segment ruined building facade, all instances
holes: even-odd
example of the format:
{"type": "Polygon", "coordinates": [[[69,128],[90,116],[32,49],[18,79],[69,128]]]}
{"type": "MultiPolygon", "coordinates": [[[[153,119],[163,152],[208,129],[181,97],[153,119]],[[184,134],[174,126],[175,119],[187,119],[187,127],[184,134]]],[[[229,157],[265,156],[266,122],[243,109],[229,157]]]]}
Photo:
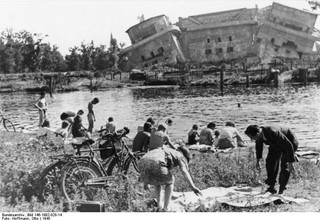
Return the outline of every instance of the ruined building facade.
{"type": "Polygon", "coordinates": [[[128,34],[131,41],[132,45],[122,50],[121,54],[127,56],[129,65],[130,68],[139,67],[137,68],[149,67],[156,64],[175,64],[179,62],[185,62],[186,60],[179,41],[178,37],[181,33],[180,29],[175,25],[171,24],[168,17],[164,15],[160,15],[149,19],[142,22],[130,28],[126,31],[128,34]]]}
{"type": "Polygon", "coordinates": [[[311,53],[315,42],[320,40],[320,38],[316,36],[317,32],[314,28],[317,18],[317,14],[312,13],[285,6],[274,2],[273,5],[265,10],[265,16],[261,18],[259,30],[257,37],[257,44],[259,45],[258,56],[264,59],[276,56],[292,58],[301,58],[302,55],[311,53]]]}
{"type": "Polygon", "coordinates": [[[314,27],[318,15],[312,13],[300,10],[276,3],[273,3],[273,5],[260,10],[257,7],[253,9],[242,8],[234,10],[190,16],[186,18],[180,18],[176,24],[171,24],[168,17],[164,15],[156,16],[131,27],[127,31],[131,41],[132,45],[122,50],[120,55],[128,58],[128,68],[147,68],[156,64],[161,65],[169,65],[186,62],[198,64],[214,64],[231,61],[242,61],[250,57],[254,57],[258,59],[260,64],[266,64],[271,61],[273,57],[300,58],[304,55],[312,53],[315,42],[320,40],[318,33],[314,27]]]}

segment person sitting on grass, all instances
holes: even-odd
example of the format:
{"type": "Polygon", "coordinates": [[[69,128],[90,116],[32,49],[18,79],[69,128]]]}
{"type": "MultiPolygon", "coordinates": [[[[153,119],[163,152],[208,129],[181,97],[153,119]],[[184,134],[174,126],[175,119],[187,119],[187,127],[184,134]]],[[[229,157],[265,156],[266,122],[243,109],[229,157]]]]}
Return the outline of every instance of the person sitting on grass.
{"type": "Polygon", "coordinates": [[[211,122],[207,125],[207,128],[202,129],[200,133],[199,144],[203,144],[211,146],[213,145],[213,130],[214,130],[216,126],[215,123],[211,122]]]}
{"type": "Polygon", "coordinates": [[[108,120],[107,125],[106,123],[106,128],[108,131],[108,132],[113,134],[116,130],[116,124],[115,126],[113,117],[109,117],[108,120]]]}
{"type": "Polygon", "coordinates": [[[145,185],[149,184],[155,186],[155,194],[157,202],[157,206],[160,211],[168,211],[169,206],[171,197],[173,192],[175,179],[171,171],[174,167],[179,167],[182,174],[194,193],[197,195],[201,195],[201,191],[195,186],[193,182],[190,174],[188,170],[188,164],[190,160],[190,154],[187,148],[182,146],[175,150],[170,148],[164,147],[160,147],[156,149],[150,151],[143,156],[138,163],[138,167],[140,171],[141,177],[140,175],[141,180],[145,185]],[[160,203],[161,190],[161,186],[165,186],[164,199],[164,205],[162,210],[160,203]]]}
{"type": "Polygon", "coordinates": [[[198,125],[196,124],[194,124],[188,134],[188,144],[191,145],[197,144],[197,143],[199,139],[199,135],[200,137],[198,130],[198,125]]]}
{"type": "Polygon", "coordinates": [[[133,141],[133,145],[132,148],[133,152],[139,152],[137,151],[143,152],[147,152],[149,148],[149,144],[150,140],[151,132],[152,125],[148,122],[147,121],[144,125],[144,127],[143,131],[138,132],[133,141]]]}
{"type": "Polygon", "coordinates": [[[240,147],[242,147],[246,146],[245,142],[241,136],[238,130],[235,128],[235,124],[231,122],[227,122],[224,128],[221,129],[220,133],[220,137],[216,146],[220,149],[235,148],[239,146],[240,147]]]}
{"type": "Polygon", "coordinates": [[[71,131],[74,138],[81,137],[86,137],[90,138],[90,134],[86,132],[86,128],[82,125],[82,116],[84,113],[84,111],[83,110],[79,110],[73,121],[74,121],[72,127],[71,131]]]}

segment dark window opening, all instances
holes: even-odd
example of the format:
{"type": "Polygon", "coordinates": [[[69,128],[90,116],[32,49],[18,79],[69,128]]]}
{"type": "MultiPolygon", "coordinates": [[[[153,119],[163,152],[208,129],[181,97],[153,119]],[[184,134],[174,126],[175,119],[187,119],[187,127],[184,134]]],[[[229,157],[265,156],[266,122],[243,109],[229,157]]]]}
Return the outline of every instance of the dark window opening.
{"type": "Polygon", "coordinates": [[[205,52],[206,55],[212,54],[212,50],[210,49],[206,49],[205,52]]]}
{"type": "Polygon", "coordinates": [[[229,36],[229,41],[232,41],[232,36],[229,36]]]}
{"type": "Polygon", "coordinates": [[[209,38],[207,38],[207,43],[210,43],[211,41],[211,39],[209,38]]]}
{"type": "Polygon", "coordinates": [[[145,61],[145,57],[143,56],[141,56],[142,61],[145,61]]]}
{"type": "Polygon", "coordinates": [[[154,52],[150,52],[151,57],[155,57],[155,56],[154,52]]]}
{"type": "Polygon", "coordinates": [[[275,41],[273,37],[271,40],[272,45],[273,44],[274,44],[275,41]]]}
{"type": "Polygon", "coordinates": [[[218,54],[223,52],[223,49],[221,48],[217,48],[216,51],[217,55],[218,54]]]}
{"type": "Polygon", "coordinates": [[[233,52],[233,47],[228,47],[227,50],[227,52],[233,52]]]}
{"type": "Polygon", "coordinates": [[[218,42],[221,42],[221,38],[219,36],[218,38],[218,42]]]}

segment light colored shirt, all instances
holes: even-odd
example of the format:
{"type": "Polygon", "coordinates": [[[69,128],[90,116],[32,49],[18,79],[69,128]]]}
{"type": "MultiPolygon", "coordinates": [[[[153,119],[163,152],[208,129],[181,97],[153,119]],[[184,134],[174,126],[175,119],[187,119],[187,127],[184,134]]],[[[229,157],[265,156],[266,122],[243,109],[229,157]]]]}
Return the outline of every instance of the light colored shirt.
{"type": "Polygon", "coordinates": [[[238,131],[235,127],[227,126],[223,128],[220,132],[220,139],[226,139],[224,138],[230,139],[237,138],[238,140],[243,142],[243,140],[238,131]]]}
{"type": "Polygon", "coordinates": [[[236,128],[231,126],[225,126],[220,132],[220,137],[217,146],[220,148],[232,148],[237,147],[237,143],[244,143],[244,141],[236,128]]]}

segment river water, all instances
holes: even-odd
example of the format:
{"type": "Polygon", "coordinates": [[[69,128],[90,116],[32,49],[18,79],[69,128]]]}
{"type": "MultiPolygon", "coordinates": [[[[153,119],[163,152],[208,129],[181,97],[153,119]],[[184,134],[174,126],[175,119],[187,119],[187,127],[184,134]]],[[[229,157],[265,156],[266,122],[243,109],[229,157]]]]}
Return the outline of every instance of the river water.
{"type": "MultiPolygon", "coordinates": [[[[88,125],[86,116],[88,102],[97,96],[101,101],[93,107],[96,116],[95,129],[99,129],[111,115],[115,119],[115,123],[119,129],[126,126],[131,130],[129,137],[134,137],[137,131],[137,127],[142,125],[148,117],[152,117],[157,121],[163,121],[170,117],[173,121],[173,125],[168,129],[172,140],[179,139],[187,140],[187,133],[196,122],[201,128],[206,127],[207,123],[211,121],[215,122],[218,128],[222,128],[226,121],[233,121],[243,137],[248,141],[248,137],[244,135],[245,128],[251,124],[265,125],[270,124],[280,124],[290,126],[298,137],[300,146],[320,148],[320,85],[301,86],[297,85],[287,85],[277,88],[262,86],[255,86],[248,88],[242,85],[225,87],[224,96],[220,96],[219,87],[192,87],[183,89],[178,87],[144,87],[107,89],[103,91],[82,91],[53,94],[53,98],[47,95],[46,99],[49,104],[48,115],[52,128],[58,128],[61,124],[59,117],[63,111],[75,111],[82,109],[86,112],[83,118],[84,126],[88,125]]],[[[11,120],[18,128],[24,127],[29,130],[36,130],[38,122],[38,112],[34,105],[39,95],[34,93],[9,93],[0,95],[0,104],[5,116],[11,120]]],[[[1,131],[4,126],[0,125],[1,131]]]]}

